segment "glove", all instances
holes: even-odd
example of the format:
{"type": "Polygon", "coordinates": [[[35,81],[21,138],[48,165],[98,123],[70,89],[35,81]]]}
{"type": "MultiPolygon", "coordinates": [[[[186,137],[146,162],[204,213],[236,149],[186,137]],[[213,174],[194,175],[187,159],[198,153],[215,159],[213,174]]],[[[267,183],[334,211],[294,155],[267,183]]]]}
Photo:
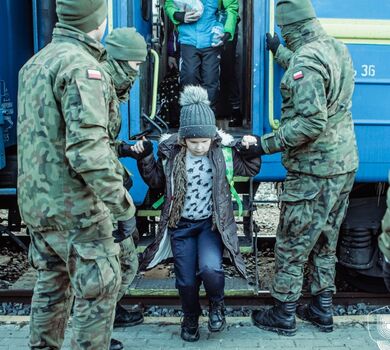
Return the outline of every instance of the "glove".
{"type": "Polygon", "coordinates": [[[134,215],[133,217],[127,220],[123,221],[118,221],[118,229],[114,230],[112,234],[115,239],[114,238],[114,243],[119,243],[131,236],[137,231],[136,226],[136,220],[134,215]]]}
{"type": "Polygon", "coordinates": [[[388,262],[384,257],[382,266],[384,281],[386,286],[389,292],[390,292],[390,262],[388,262]]]}
{"type": "Polygon", "coordinates": [[[230,33],[226,32],[220,38],[220,40],[216,43],[212,43],[212,47],[224,47],[229,39],[230,39],[231,35],[230,33]]]}
{"type": "Polygon", "coordinates": [[[261,156],[265,154],[265,153],[261,145],[261,138],[258,136],[254,136],[258,142],[255,144],[250,145],[248,149],[240,142],[236,145],[236,147],[238,151],[243,157],[248,158],[253,158],[261,156]]]}
{"type": "Polygon", "coordinates": [[[132,145],[130,145],[124,142],[121,143],[118,148],[118,153],[119,157],[130,157],[135,159],[138,160],[142,159],[153,153],[153,146],[152,142],[148,140],[149,141],[143,141],[143,144],[144,150],[142,153],[138,153],[134,151],[131,149],[132,145]]]}
{"type": "Polygon", "coordinates": [[[276,53],[280,45],[281,45],[279,37],[277,33],[273,34],[275,35],[273,37],[270,33],[266,33],[266,46],[267,50],[269,50],[274,54],[272,55],[276,55],[276,53]]]}

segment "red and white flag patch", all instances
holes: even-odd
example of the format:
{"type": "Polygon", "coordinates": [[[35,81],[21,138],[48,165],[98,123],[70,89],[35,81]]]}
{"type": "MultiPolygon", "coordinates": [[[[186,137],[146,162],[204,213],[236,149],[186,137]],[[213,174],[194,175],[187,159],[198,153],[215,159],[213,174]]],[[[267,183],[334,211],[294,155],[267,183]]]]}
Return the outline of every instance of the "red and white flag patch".
{"type": "Polygon", "coordinates": [[[296,80],[302,79],[304,76],[303,72],[301,71],[299,71],[293,74],[293,79],[296,80]]]}
{"type": "Polygon", "coordinates": [[[102,75],[100,71],[91,69],[88,69],[87,71],[87,75],[88,79],[98,80],[102,80],[102,75]]]}

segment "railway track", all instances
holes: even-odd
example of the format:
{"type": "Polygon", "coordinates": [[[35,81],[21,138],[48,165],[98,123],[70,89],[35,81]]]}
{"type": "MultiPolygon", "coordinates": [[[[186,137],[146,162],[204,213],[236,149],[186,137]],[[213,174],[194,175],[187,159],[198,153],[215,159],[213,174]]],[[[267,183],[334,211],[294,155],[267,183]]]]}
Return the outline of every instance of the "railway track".
{"type": "MultiPolygon", "coordinates": [[[[334,304],[346,306],[351,305],[355,305],[359,303],[364,303],[368,305],[383,306],[390,305],[390,295],[385,293],[383,294],[356,292],[339,292],[334,297],[334,304]]],[[[124,304],[136,304],[140,303],[145,305],[168,306],[180,306],[180,301],[178,295],[168,295],[164,296],[160,295],[148,295],[126,295],[121,302],[124,304]]],[[[273,305],[272,297],[268,291],[262,291],[255,295],[244,295],[226,296],[225,299],[227,305],[232,306],[245,306],[247,307],[263,305],[273,305]]],[[[7,302],[30,304],[33,292],[32,290],[0,290],[0,303],[7,302]]],[[[302,302],[306,302],[310,299],[310,295],[305,294],[301,299],[302,302]]],[[[201,297],[201,302],[206,303],[206,297],[201,297]]]]}

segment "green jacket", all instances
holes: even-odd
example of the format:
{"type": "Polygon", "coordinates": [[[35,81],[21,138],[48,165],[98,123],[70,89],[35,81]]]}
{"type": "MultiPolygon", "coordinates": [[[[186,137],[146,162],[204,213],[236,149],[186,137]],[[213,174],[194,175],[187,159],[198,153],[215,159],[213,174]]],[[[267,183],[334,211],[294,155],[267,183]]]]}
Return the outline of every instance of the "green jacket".
{"type": "MultiPolygon", "coordinates": [[[[225,10],[227,15],[225,24],[224,25],[224,32],[230,33],[231,35],[229,40],[233,40],[236,28],[238,14],[238,10],[239,6],[238,0],[215,0],[216,4],[216,8],[225,10]]],[[[174,19],[174,13],[178,11],[178,9],[175,5],[173,0],[166,0],[165,3],[164,8],[168,17],[176,26],[182,24],[174,19]]],[[[205,0],[201,2],[207,5],[207,1],[214,1],[212,0],[205,0]]]]}
{"type": "Polygon", "coordinates": [[[135,209],[131,198],[123,185],[123,180],[117,169],[117,158],[109,145],[108,126],[109,78],[99,64],[105,57],[105,49],[101,44],[75,28],[57,23],[53,33],[53,41],[28,61],[22,68],[19,75],[18,110],[18,202],[23,220],[32,229],[41,231],[54,230],[66,230],[90,226],[96,222],[103,220],[111,214],[114,220],[124,220],[134,216],[135,209]]]}
{"type": "Polygon", "coordinates": [[[326,34],[317,20],[312,20],[307,22],[300,32],[289,34],[292,36],[284,39],[291,45],[292,52],[286,48],[280,47],[276,55],[278,62],[287,69],[281,82],[282,106],[281,126],[278,130],[272,133],[262,136],[261,140],[264,151],[269,154],[283,151],[283,164],[288,171],[304,173],[321,177],[327,177],[350,172],[356,170],[358,166],[358,156],[355,136],[351,112],[352,98],[354,87],[354,70],[351,58],[346,46],[326,34]]]}
{"type": "MultiPolygon", "coordinates": [[[[387,210],[384,217],[382,221],[382,232],[380,236],[379,237],[379,247],[382,252],[388,261],[390,262],[390,189],[389,187],[387,194],[387,210]]],[[[390,183],[390,171],[389,173],[389,185],[390,183]]]]}

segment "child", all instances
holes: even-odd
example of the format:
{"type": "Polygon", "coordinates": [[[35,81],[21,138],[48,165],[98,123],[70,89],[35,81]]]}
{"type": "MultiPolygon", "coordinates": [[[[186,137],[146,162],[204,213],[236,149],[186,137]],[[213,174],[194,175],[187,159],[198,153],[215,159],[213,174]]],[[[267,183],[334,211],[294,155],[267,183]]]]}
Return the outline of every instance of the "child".
{"type": "Polygon", "coordinates": [[[173,253],[177,287],[181,299],[184,316],[181,326],[181,338],[186,341],[197,341],[199,337],[198,319],[201,312],[199,301],[199,289],[202,281],[209,300],[209,316],[208,327],[211,332],[221,331],[225,327],[224,306],[224,273],[222,264],[223,250],[227,250],[232,261],[242,276],[246,275],[244,263],[240,253],[229,184],[226,177],[226,165],[222,147],[229,146],[232,151],[234,174],[244,176],[255,176],[260,168],[260,158],[250,155],[250,144],[257,140],[251,136],[245,136],[241,142],[234,145],[233,138],[221,132],[217,132],[214,113],[210,107],[206,90],[198,86],[187,86],[181,95],[180,103],[182,107],[180,117],[180,127],[178,132],[160,143],[158,150],[158,161],[154,159],[149,141],[140,141],[132,148],[137,155],[139,171],[145,182],[152,188],[165,189],[165,200],[162,210],[159,231],[155,240],[145,251],[141,268],[152,268],[173,253]]]}

